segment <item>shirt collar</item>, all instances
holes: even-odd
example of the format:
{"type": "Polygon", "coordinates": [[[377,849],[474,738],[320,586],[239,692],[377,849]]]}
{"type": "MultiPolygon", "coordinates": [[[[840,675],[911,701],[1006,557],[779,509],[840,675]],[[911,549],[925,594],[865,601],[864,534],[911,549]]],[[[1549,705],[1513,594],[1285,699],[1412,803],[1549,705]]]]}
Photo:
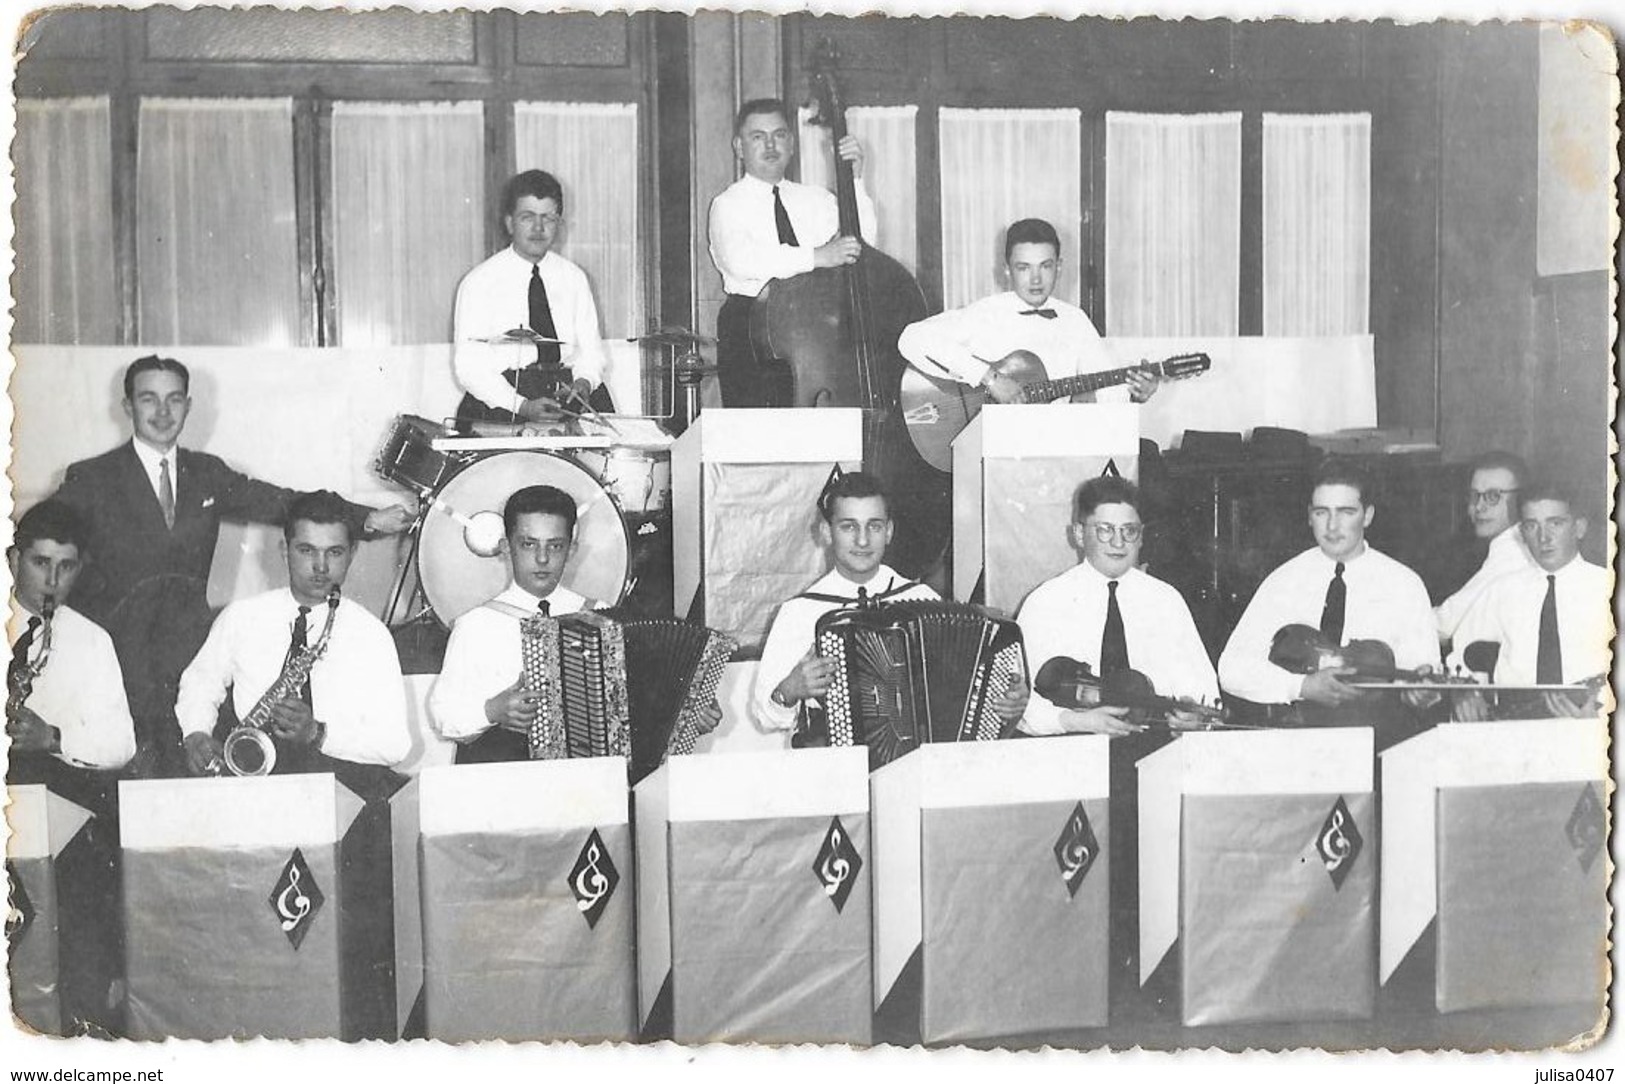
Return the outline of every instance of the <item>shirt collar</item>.
{"type": "Polygon", "coordinates": [[[140,462],[150,475],[156,476],[159,471],[159,465],[162,460],[169,460],[173,475],[176,465],[176,445],[172,445],[167,452],[160,452],[146,443],[138,437],[132,437],[132,444],[140,462]]]}
{"type": "Polygon", "coordinates": [[[495,599],[517,609],[533,613],[537,611],[540,602],[547,601],[553,607],[572,600],[584,598],[560,584],[544,599],[539,599],[519,585],[511,583],[495,599]]]}

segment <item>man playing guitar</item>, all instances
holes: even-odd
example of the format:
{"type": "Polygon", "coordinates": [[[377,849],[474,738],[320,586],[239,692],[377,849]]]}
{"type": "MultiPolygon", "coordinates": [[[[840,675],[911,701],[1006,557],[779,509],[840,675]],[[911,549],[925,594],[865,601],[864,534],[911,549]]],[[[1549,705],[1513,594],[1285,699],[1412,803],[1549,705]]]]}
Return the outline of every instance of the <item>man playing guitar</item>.
{"type": "MultiPolygon", "coordinates": [[[[1114,368],[1115,363],[1089,318],[1080,308],[1053,296],[1062,263],[1060,240],[1054,226],[1042,219],[1023,219],[1009,226],[1005,239],[1005,267],[1011,290],[914,323],[904,330],[897,346],[904,357],[923,373],[985,388],[996,403],[1022,402],[1022,382],[1007,373],[1003,364],[1014,351],[1027,351],[1037,356],[1051,380],[1114,368]]],[[[1074,394],[1074,401],[1119,400],[1146,401],[1155,391],[1159,379],[1153,374],[1136,371],[1126,375],[1126,392],[1117,388],[1074,394]]]]}

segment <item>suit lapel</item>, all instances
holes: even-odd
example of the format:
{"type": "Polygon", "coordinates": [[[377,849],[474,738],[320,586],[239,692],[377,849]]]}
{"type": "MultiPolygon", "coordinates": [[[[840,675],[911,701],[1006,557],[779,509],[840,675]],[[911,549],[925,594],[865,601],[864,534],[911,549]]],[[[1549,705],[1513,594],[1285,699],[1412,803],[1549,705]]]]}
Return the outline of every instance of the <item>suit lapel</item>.
{"type": "Polygon", "coordinates": [[[146,530],[166,530],[160,505],[149,478],[134,447],[133,440],[125,445],[119,458],[119,473],[117,491],[127,503],[130,515],[146,530]]]}

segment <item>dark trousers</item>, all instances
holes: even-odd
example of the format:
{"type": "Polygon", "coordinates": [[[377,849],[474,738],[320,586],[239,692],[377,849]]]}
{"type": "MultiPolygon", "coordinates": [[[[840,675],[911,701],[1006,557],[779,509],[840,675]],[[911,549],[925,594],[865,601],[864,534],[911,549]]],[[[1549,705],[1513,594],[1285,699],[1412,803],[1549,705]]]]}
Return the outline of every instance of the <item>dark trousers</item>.
{"type": "Polygon", "coordinates": [[[764,365],[757,361],[750,337],[750,318],[755,299],[739,295],[728,295],[717,317],[717,347],[718,374],[723,405],[727,407],[775,407],[792,405],[792,394],[788,366],[772,363],[764,365]]]}

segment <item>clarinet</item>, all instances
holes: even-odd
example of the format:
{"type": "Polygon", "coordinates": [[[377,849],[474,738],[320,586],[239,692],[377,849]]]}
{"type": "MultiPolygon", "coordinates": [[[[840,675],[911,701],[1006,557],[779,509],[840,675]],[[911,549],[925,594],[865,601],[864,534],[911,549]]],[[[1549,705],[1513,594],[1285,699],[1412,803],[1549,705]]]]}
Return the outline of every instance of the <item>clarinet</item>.
{"type": "Polygon", "coordinates": [[[43,672],[51,653],[52,643],[52,621],[56,604],[55,596],[45,595],[41,607],[39,634],[40,648],[35,659],[8,672],[8,693],[6,703],[6,716],[8,720],[15,718],[32,693],[33,684],[43,672]]]}
{"type": "Polygon", "coordinates": [[[224,767],[237,776],[263,776],[270,773],[276,762],[276,748],[265,728],[279,704],[294,696],[307,680],[314,665],[324,655],[331,635],[340,598],[339,587],[333,587],[326,599],[328,610],[323,629],[316,642],[292,654],[285,662],[281,673],[238,726],[231,730],[223,744],[224,767]]]}

